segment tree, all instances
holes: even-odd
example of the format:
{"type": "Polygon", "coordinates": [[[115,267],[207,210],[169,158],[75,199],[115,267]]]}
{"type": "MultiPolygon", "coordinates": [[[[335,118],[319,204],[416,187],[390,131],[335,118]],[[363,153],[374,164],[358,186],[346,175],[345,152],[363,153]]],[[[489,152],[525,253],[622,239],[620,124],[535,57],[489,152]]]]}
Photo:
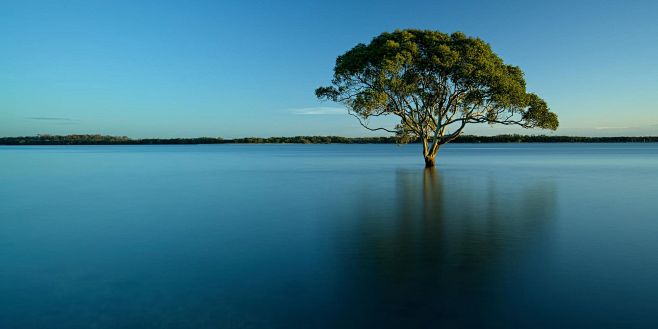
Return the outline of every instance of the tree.
{"type": "Polygon", "coordinates": [[[436,154],[441,146],[457,138],[468,123],[481,123],[513,125],[529,128],[557,129],[559,122],[556,114],[550,111],[545,101],[535,94],[527,93],[523,73],[519,67],[505,64],[502,59],[493,52],[490,46],[479,38],[468,37],[459,31],[450,35],[436,31],[422,30],[397,30],[392,33],[384,33],[374,38],[368,45],[359,44],[337,58],[331,86],[318,88],[315,92],[318,98],[342,103],[347,107],[348,113],[356,117],[362,126],[373,131],[379,130],[395,133],[399,143],[415,140],[422,141],[426,167],[434,167],[436,154]],[[368,125],[368,118],[392,115],[399,116],[400,123],[393,129],[383,127],[373,128],[368,125]]]}

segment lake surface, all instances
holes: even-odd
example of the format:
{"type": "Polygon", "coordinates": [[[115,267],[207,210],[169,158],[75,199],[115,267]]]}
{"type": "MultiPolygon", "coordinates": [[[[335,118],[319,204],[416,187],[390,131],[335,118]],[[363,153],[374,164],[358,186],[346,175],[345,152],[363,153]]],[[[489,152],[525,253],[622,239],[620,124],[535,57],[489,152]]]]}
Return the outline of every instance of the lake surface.
{"type": "Polygon", "coordinates": [[[419,145],[261,145],[0,147],[0,328],[525,328],[658,328],[658,144],[455,144],[441,149],[436,170],[424,171],[419,145]]]}

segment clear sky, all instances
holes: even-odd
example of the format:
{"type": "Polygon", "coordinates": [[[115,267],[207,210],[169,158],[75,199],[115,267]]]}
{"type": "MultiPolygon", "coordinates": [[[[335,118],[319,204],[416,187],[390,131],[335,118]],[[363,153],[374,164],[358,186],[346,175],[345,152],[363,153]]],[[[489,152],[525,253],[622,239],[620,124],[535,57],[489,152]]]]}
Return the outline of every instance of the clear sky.
{"type": "MultiPolygon", "coordinates": [[[[541,95],[559,116],[562,126],[554,135],[658,135],[658,1],[371,1],[338,0],[328,1],[72,1],[1,0],[0,5],[0,136],[45,134],[94,133],[144,137],[341,135],[348,136],[369,135],[337,105],[315,100],[314,88],[329,84],[336,57],[360,42],[366,43],[381,32],[404,28],[433,29],[448,33],[458,31],[485,39],[508,64],[519,65],[525,72],[528,89],[541,95]]],[[[468,129],[466,133],[491,134],[510,132],[507,128],[494,129],[486,125],[468,129]]]]}

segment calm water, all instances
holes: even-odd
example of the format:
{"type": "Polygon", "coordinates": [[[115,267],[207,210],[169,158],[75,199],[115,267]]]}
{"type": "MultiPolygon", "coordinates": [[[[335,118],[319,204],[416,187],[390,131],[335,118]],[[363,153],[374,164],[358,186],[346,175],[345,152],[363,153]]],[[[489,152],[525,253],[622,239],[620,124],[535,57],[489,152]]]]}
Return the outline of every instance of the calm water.
{"type": "Polygon", "coordinates": [[[252,145],[0,147],[0,328],[478,328],[657,328],[658,324],[658,144],[650,144],[450,145],[442,150],[437,170],[425,172],[417,145],[252,145]]]}

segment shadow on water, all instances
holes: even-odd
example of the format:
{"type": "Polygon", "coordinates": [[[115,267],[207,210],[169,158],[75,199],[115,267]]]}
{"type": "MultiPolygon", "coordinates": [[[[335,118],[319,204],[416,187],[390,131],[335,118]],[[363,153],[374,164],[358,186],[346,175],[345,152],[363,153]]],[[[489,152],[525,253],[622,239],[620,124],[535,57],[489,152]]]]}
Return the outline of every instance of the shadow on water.
{"type": "MultiPolygon", "coordinates": [[[[514,294],[506,284],[517,268],[522,267],[529,251],[544,240],[555,212],[557,195],[555,184],[548,179],[516,181],[492,174],[477,176],[465,176],[455,172],[445,173],[438,169],[427,169],[423,172],[399,170],[390,191],[375,191],[366,189],[358,200],[357,213],[343,225],[354,225],[350,236],[341,236],[338,246],[341,269],[341,286],[345,288],[344,300],[349,302],[340,313],[352,315],[343,318],[349,325],[391,327],[459,326],[488,327],[507,326],[505,306],[514,294]]],[[[514,318],[519,319],[519,314],[512,314],[514,318]]]]}

